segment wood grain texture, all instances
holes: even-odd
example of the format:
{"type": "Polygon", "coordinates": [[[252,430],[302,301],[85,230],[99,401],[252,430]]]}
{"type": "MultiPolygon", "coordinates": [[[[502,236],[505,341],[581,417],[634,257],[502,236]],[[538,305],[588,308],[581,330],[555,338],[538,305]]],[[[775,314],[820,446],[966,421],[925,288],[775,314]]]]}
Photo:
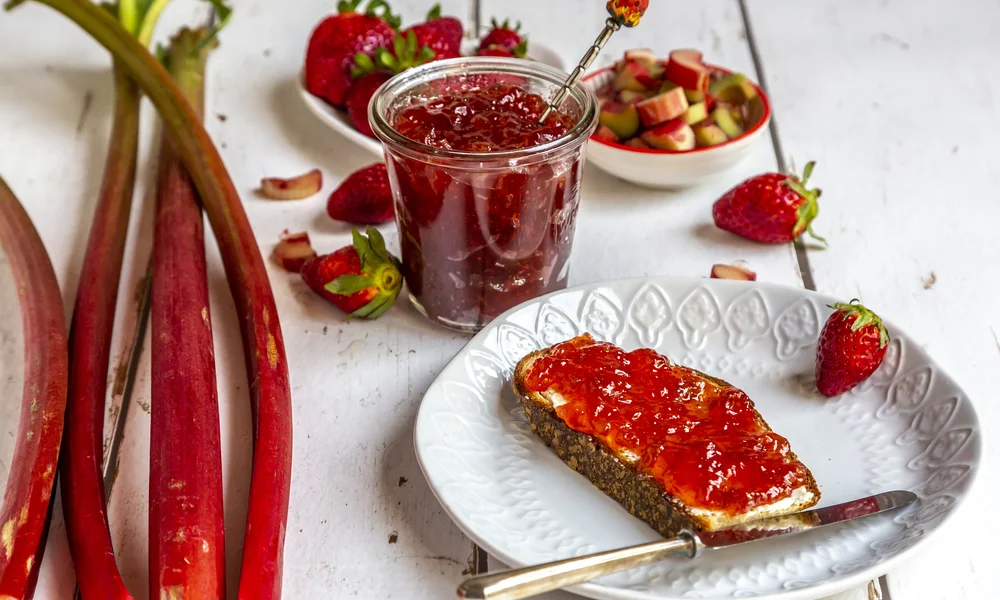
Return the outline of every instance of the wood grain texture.
{"type": "MultiPolygon", "coordinates": [[[[831,240],[830,250],[809,252],[818,290],[848,299],[855,297],[909,331],[966,388],[987,431],[997,430],[1000,414],[995,398],[1000,379],[1000,321],[996,308],[1000,257],[995,229],[1000,213],[994,193],[996,169],[995,141],[1000,135],[995,57],[1000,50],[1000,5],[969,0],[950,2],[888,0],[863,2],[773,0],[748,3],[767,73],[785,150],[798,165],[817,159],[816,184],[824,189],[817,229],[831,240]]],[[[1000,490],[1000,472],[990,466],[1000,457],[996,445],[987,442],[985,464],[971,498],[931,545],[888,575],[891,596],[901,600],[975,599],[1000,597],[999,550],[990,536],[976,535],[984,516],[992,514],[992,499],[1000,490]]]]}

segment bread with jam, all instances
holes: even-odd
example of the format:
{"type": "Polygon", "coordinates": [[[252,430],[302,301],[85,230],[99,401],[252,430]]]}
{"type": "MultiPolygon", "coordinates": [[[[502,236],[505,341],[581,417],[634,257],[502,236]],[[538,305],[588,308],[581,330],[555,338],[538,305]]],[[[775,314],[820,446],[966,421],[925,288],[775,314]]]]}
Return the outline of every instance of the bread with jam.
{"type": "Polygon", "coordinates": [[[649,348],[627,352],[609,343],[599,342],[586,334],[524,357],[515,369],[513,385],[535,433],[569,466],[589,479],[598,488],[664,536],[671,537],[686,529],[715,530],[757,519],[796,513],[817,504],[821,495],[812,473],[792,452],[787,439],[773,432],[744,392],[724,381],[673,362],[649,348]]]}

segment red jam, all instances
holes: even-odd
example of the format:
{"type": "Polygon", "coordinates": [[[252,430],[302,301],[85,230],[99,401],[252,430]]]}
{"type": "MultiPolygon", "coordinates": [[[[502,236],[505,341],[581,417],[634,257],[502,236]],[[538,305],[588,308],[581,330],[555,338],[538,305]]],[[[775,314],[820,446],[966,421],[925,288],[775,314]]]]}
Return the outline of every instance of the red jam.
{"type": "Polygon", "coordinates": [[[659,481],[668,493],[692,507],[723,511],[732,516],[789,497],[794,490],[807,484],[808,469],[798,460],[790,460],[790,445],[785,438],[767,430],[747,394],[734,387],[723,387],[647,348],[628,352],[610,344],[595,342],[588,334],[555,346],[547,356],[533,363],[525,382],[528,389],[537,392],[551,390],[561,393],[568,402],[557,407],[556,414],[573,430],[595,436],[614,453],[627,450],[639,456],[638,469],[659,481]]]}
{"type": "MultiPolygon", "coordinates": [[[[428,317],[453,326],[478,328],[522,301],[565,287],[568,273],[567,263],[574,231],[582,167],[582,152],[578,144],[544,161],[505,161],[491,165],[436,157],[418,158],[389,150],[388,166],[394,189],[403,260],[408,289],[428,317]]],[[[489,161],[491,152],[533,148],[563,137],[575,125],[574,117],[556,112],[541,127],[536,123],[547,105],[542,98],[494,77],[479,88],[463,78],[463,86],[440,87],[441,95],[401,109],[392,118],[393,127],[404,136],[425,145],[448,150],[483,153],[483,161],[489,161]]]]}

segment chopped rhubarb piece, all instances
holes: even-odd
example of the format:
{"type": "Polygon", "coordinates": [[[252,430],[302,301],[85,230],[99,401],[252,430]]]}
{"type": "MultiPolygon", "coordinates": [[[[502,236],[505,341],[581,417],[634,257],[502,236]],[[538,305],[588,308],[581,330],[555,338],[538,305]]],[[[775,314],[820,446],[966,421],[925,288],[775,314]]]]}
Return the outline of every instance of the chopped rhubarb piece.
{"type": "Polygon", "coordinates": [[[727,142],[729,138],[721,128],[713,124],[708,125],[696,124],[692,128],[695,134],[696,142],[698,147],[707,147],[721,144],[727,142]]]}
{"type": "Polygon", "coordinates": [[[624,62],[632,61],[637,62],[648,69],[660,66],[660,61],[651,49],[633,49],[631,50],[626,50],[624,56],[624,62]]]}
{"type": "Polygon", "coordinates": [[[710,277],[714,279],[723,279],[745,281],[757,281],[757,275],[754,271],[750,270],[743,261],[738,261],[732,265],[718,264],[713,265],[710,277]]]}
{"type": "Polygon", "coordinates": [[[642,134],[641,139],[650,146],[657,149],[675,151],[693,150],[696,146],[695,136],[691,127],[680,118],[673,120],[648,130],[642,134]]]}
{"type": "Polygon", "coordinates": [[[629,140],[624,144],[628,146],[639,149],[651,149],[651,146],[641,139],[641,137],[637,137],[629,140]]]}
{"type": "Polygon", "coordinates": [[[638,115],[644,126],[649,127],[671,120],[684,114],[688,107],[683,88],[677,87],[669,91],[655,96],[636,105],[638,115]]]}
{"type": "Polygon", "coordinates": [[[620,142],[620,138],[615,133],[612,129],[602,124],[598,126],[593,136],[602,140],[616,143],[620,142]]]}
{"type": "Polygon", "coordinates": [[[746,118],[744,122],[747,128],[752,128],[762,121],[765,114],[765,106],[762,97],[759,95],[749,101],[746,107],[746,118]]]}
{"type": "Polygon", "coordinates": [[[707,91],[709,84],[709,71],[702,62],[702,54],[695,50],[686,49],[672,51],[665,72],[667,78],[688,90],[707,91]]]}
{"type": "Polygon", "coordinates": [[[705,92],[698,90],[689,90],[685,89],[685,95],[689,103],[689,104],[693,104],[705,101],[706,97],[705,92]]]}
{"type": "Polygon", "coordinates": [[[606,102],[602,107],[599,119],[600,125],[612,131],[617,138],[629,138],[635,135],[639,128],[639,115],[635,104],[623,104],[615,102],[606,102]]]}
{"type": "Polygon", "coordinates": [[[685,122],[691,126],[704,120],[708,117],[708,112],[706,104],[703,101],[695,104],[690,105],[683,115],[685,122]]]}
{"type": "Polygon", "coordinates": [[[617,102],[625,104],[636,104],[650,98],[650,92],[641,92],[630,90],[623,90],[617,94],[617,102]]]}
{"type": "Polygon", "coordinates": [[[619,72],[613,84],[613,88],[616,92],[624,90],[640,91],[647,91],[655,88],[660,84],[657,80],[653,78],[649,70],[640,63],[633,61],[626,61],[619,72]]]}
{"type": "Polygon", "coordinates": [[[758,96],[756,89],[750,81],[743,74],[733,73],[725,76],[721,79],[710,86],[709,93],[720,100],[736,105],[741,105],[758,96]]]}
{"type": "Polygon", "coordinates": [[[728,107],[720,104],[711,114],[712,118],[716,124],[730,139],[734,139],[744,134],[743,129],[733,117],[728,107]]]}
{"type": "Polygon", "coordinates": [[[275,249],[275,254],[284,269],[290,272],[299,273],[306,262],[317,256],[317,254],[311,245],[308,233],[304,232],[292,234],[286,230],[282,235],[279,243],[275,249]]]}
{"type": "Polygon", "coordinates": [[[306,173],[292,178],[265,178],[261,180],[261,193],[269,199],[282,200],[297,200],[307,198],[319,192],[322,187],[322,172],[318,169],[314,169],[306,173]]]}

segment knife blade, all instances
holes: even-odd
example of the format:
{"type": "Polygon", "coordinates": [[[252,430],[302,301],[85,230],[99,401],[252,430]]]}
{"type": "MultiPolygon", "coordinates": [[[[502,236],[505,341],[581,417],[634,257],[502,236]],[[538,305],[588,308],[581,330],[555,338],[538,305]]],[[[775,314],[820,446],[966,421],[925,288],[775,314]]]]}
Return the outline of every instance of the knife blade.
{"type": "Polygon", "coordinates": [[[464,581],[457,590],[458,597],[467,600],[517,600],[663,560],[674,555],[683,554],[693,558],[707,550],[714,550],[740,545],[778,536],[798,534],[822,527],[896,512],[912,504],[918,498],[914,493],[907,491],[891,491],[835,505],[788,515],[762,519],[711,532],[687,531],[675,538],[527,567],[474,577],[464,581]]]}

